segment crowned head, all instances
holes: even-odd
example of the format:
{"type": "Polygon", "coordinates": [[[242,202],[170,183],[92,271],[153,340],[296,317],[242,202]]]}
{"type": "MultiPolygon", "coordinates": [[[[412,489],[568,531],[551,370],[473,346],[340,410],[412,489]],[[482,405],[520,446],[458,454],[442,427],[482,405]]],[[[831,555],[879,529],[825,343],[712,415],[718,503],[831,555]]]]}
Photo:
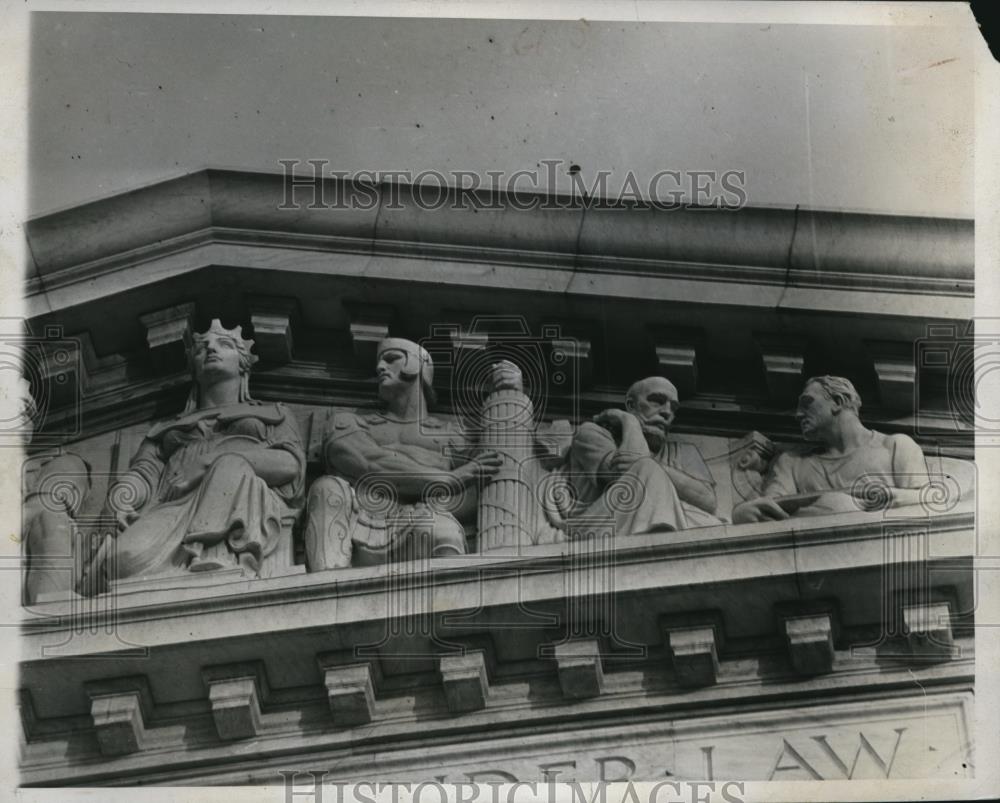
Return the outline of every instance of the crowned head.
{"type": "Polygon", "coordinates": [[[242,327],[238,325],[231,329],[224,328],[219,319],[213,319],[210,326],[205,332],[193,334],[188,352],[189,359],[195,383],[188,404],[188,409],[197,408],[199,389],[229,380],[239,379],[239,402],[250,400],[248,387],[251,368],[259,359],[251,350],[254,344],[253,339],[243,339],[242,327]]]}

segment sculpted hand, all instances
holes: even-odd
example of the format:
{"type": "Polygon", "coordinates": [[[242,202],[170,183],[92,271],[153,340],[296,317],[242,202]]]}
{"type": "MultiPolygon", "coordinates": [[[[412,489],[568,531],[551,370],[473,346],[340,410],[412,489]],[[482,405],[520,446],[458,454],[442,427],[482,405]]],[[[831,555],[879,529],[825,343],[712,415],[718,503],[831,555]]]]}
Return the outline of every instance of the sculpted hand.
{"type": "Polygon", "coordinates": [[[120,534],[140,517],[138,510],[142,508],[148,499],[150,491],[147,482],[141,477],[131,472],[127,472],[112,484],[108,491],[104,509],[112,516],[115,523],[116,533],[120,534]]]}
{"type": "Polygon", "coordinates": [[[124,508],[116,511],[115,514],[116,532],[120,534],[139,518],[139,514],[134,508],[124,508]]]}
{"type": "Polygon", "coordinates": [[[593,422],[603,426],[610,425],[620,427],[627,418],[632,415],[628,411],[616,408],[607,408],[593,417],[593,422]]]}
{"type": "Polygon", "coordinates": [[[168,488],[164,496],[165,501],[170,501],[184,495],[196,487],[202,480],[212,460],[215,455],[206,455],[190,463],[171,475],[168,479],[168,488]]]}
{"type": "Polygon", "coordinates": [[[603,427],[611,432],[617,441],[621,438],[629,418],[635,420],[631,413],[624,410],[614,408],[610,408],[601,412],[594,416],[593,422],[603,427]]]}
{"type": "Polygon", "coordinates": [[[473,485],[481,478],[488,478],[496,475],[503,465],[503,457],[495,451],[490,451],[482,453],[472,460],[456,468],[453,473],[457,476],[464,486],[473,485]]]}
{"type": "Polygon", "coordinates": [[[769,521],[778,521],[788,519],[789,515],[772,499],[768,497],[759,497],[736,506],[733,511],[733,523],[745,523],[769,521]]]}
{"type": "Polygon", "coordinates": [[[650,455],[633,452],[623,451],[616,451],[610,458],[608,462],[608,466],[614,473],[619,474],[626,472],[629,469],[640,459],[650,455]]]}
{"type": "Polygon", "coordinates": [[[502,360],[491,365],[491,379],[490,377],[491,389],[493,392],[505,390],[523,391],[523,380],[522,373],[519,367],[512,362],[507,360],[502,360]]]}

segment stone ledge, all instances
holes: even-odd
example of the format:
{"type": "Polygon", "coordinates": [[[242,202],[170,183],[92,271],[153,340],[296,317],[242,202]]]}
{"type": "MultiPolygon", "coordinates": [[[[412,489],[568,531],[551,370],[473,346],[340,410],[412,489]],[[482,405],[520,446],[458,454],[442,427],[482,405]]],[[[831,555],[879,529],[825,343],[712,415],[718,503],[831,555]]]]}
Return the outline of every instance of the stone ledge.
{"type": "MultiPolygon", "coordinates": [[[[417,715],[411,702],[401,698],[387,709],[387,716],[359,736],[347,730],[300,726],[321,719],[305,717],[301,709],[288,712],[284,729],[268,729],[253,746],[253,766],[283,767],[291,737],[297,748],[318,758],[326,753],[342,756],[344,750],[381,750],[388,744],[398,745],[419,725],[421,738],[438,737],[466,740],[469,733],[487,729],[495,737],[533,722],[559,733],[569,726],[578,730],[581,716],[594,723],[599,717],[619,725],[624,717],[654,715],[679,733],[692,728],[692,720],[707,717],[722,722],[732,719],[732,706],[739,706],[742,712],[772,710],[776,702],[782,706],[782,717],[789,717],[788,708],[813,707],[844,700],[863,706],[877,700],[879,717],[895,708],[898,697],[914,695],[912,667],[885,667],[872,657],[848,677],[826,676],[806,681],[799,678],[772,679],[748,678],[748,682],[728,683],[677,694],[675,689],[650,689],[641,677],[608,676],[608,686],[600,697],[542,705],[530,699],[527,685],[519,698],[505,700],[487,710],[468,713],[457,719],[446,714],[428,718],[426,710],[417,715]]],[[[193,744],[186,733],[209,733],[202,727],[187,729],[163,725],[149,731],[149,745],[145,751],[120,758],[110,768],[91,746],[74,750],[78,760],[74,765],[52,762],[52,755],[67,752],[61,748],[74,742],[64,735],[28,745],[23,767],[23,783],[30,785],[70,783],[83,785],[118,781],[124,777],[149,779],[162,772],[174,773],[175,782],[190,772],[213,771],[227,765],[237,772],[250,758],[209,736],[193,744]]],[[[971,690],[974,659],[970,656],[947,664],[928,664],[916,672],[926,692],[925,701],[946,692],[971,690]]],[[[815,716],[798,710],[790,716],[815,725],[815,716]]]]}
{"type": "MultiPolygon", "coordinates": [[[[819,557],[810,567],[829,570],[869,565],[880,560],[886,534],[934,537],[932,558],[949,559],[973,556],[975,500],[962,501],[949,513],[909,518],[906,511],[921,512],[920,506],[896,509],[889,514],[860,512],[837,516],[794,519],[778,522],[733,525],[725,524],[676,532],[668,540],[661,535],[634,535],[617,539],[614,550],[594,553],[595,560],[612,562],[618,568],[640,568],[654,561],[722,558],[749,553],[783,555],[787,549],[804,556],[814,549],[819,557]],[[842,549],[848,542],[873,549],[870,555],[842,549]],[[966,538],[956,537],[955,531],[964,531],[966,538]]],[[[151,620],[187,613],[205,614],[292,601],[296,602],[384,591],[388,575],[397,573],[403,563],[385,567],[362,567],[264,579],[228,577],[221,583],[207,575],[152,580],[147,588],[135,582],[137,593],[120,596],[113,607],[119,622],[151,620]]],[[[428,572],[421,573],[440,587],[481,579],[485,570],[492,576],[516,576],[524,572],[564,572],[565,556],[571,552],[568,542],[526,547],[522,556],[469,556],[436,559],[428,572]]],[[[22,627],[26,636],[59,633],[73,626],[58,621],[62,608],[54,603],[22,610],[22,627]]],[[[760,565],[758,573],[748,566],[729,564],[716,581],[771,576],[776,566],[760,565]]],[[[107,615],[102,608],[94,618],[107,615]]]]}
{"type": "MultiPolygon", "coordinates": [[[[720,607],[731,639],[771,639],[778,629],[773,607],[781,602],[809,601],[811,587],[842,603],[845,627],[866,627],[879,623],[884,612],[879,589],[887,545],[898,544],[900,554],[932,556],[928,563],[938,584],[954,587],[956,611],[968,620],[973,609],[971,516],[951,514],[930,520],[931,527],[900,531],[888,539],[877,517],[859,513],[854,525],[820,526],[796,531],[794,522],[768,534],[764,525],[743,525],[752,532],[737,536],[722,526],[707,543],[708,530],[670,534],[676,543],[659,536],[634,536],[622,541],[630,546],[604,556],[616,564],[616,595],[623,606],[640,599],[652,617],[627,617],[614,624],[624,643],[659,645],[664,641],[655,614],[720,607]]],[[[116,631],[78,634],[79,620],[37,618],[23,639],[22,685],[34,694],[41,718],[56,712],[81,714],[76,693],[64,683],[68,672],[77,682],[99,678],[100,665],[91,656],[112,651],[121,656],[119,667],[154,673],[154,686],[167,682],[176,699],[204,699],[204,687],[192,676],[172,673],[173,662],[197,649],[201,665],[230,662],[234,653],[253,655],[262,637],[284,660],[274,668],[315,665],[315,656],[331,648],[383,643],[385,636],[385,567],[262,581],[245,581],[212,590],[219,595],[205,599],[196,594],[182,603],[167,603],[152,597],[145,605],[115,610],[116,631]],[[143,648],[126,656],[123,645],[143,648]]],[[[413,578],[422,592],[413,597],[412,617],[434,616],[434,632],[449,642],[474,633],[491,634],[504,661],[536,659],[538,646],[552,639],[551,630],[495,630],[489,624],[530,608],[555,615],[565,607],[567,588],[581,587],[585,575],[567,579],[567,560],[556,548],[546,556],[490,561],[442,560],[432,574],[413,578]],[[481,610],[481,614],[450,626],[444,621],[451,613],[481,610]]],[[[572,572],[593,571],[593,567],[571,567],[572,572]]]]}

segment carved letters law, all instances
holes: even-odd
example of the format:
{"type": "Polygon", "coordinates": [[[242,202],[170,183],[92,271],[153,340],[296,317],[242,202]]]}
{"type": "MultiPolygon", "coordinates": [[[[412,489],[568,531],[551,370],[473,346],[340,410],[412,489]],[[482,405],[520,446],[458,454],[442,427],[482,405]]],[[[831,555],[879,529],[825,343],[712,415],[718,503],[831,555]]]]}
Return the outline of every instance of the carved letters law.
{"type": "MultiPolygon", "coordinates": [[[[874,717],[870,708],[856,703],[805,708],[781,717],[764,713],[744,715],[739,722],[713,717],[676,723],[638,723],[613,729],[525,739],[496,739],[468,745],[461,760],[453,753],[425,757],[423,763],[408,755],[380,754],[379,778],[413,781],[416,774],[440,782],[512,783],[527,782],[661,781],[671,779],[691,781],[752,780],[862,780],[968,777],[973,775],[966,723],[965,701],[961,695],[949,695],[926,705],[910,702],[888,705],[874,717]]],[[[350,768],[340,767],[327,775],[350,780],[350,768]]]]}

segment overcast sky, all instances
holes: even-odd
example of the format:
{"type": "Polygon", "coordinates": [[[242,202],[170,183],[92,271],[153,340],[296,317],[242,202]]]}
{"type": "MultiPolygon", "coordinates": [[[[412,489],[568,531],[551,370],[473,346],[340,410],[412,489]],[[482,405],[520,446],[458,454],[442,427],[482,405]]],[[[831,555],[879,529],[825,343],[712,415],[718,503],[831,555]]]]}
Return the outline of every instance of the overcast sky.
{"type": "Polygon", "coordinates": [[[30,210],[34,216],[206,166],[275,170],[279,159],[325,159],[340,170],[520,170],[552,158],[579,165],[585,180],[601,169],[613,171],[612,187],[620,186],[628,170],[647,181],[657,170],[745,170],[749,204],[972,217],[972,33],[950,28],[456,20],[47,13],[33,15],[30,112],[30,210]]]}

